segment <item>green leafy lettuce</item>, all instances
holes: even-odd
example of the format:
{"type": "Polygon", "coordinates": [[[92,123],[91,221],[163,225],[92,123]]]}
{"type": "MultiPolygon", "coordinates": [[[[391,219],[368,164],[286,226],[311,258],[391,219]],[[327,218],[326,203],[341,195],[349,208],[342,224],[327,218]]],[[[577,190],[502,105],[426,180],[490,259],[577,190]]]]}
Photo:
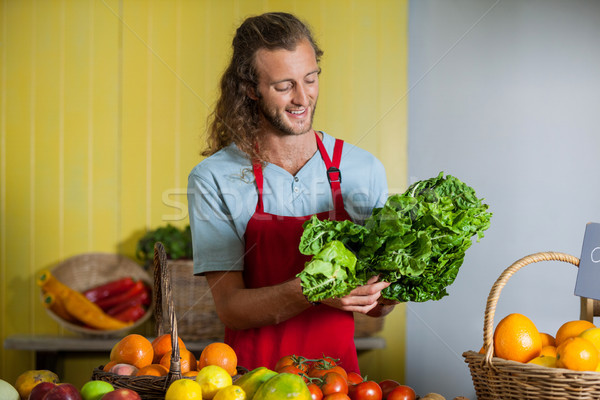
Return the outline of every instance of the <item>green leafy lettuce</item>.
{"type": "Polygon", "coordinates": [[[447,295],[446,287],[453,283],[463,262],[466,250],[471,246],[473,236],[479,241],[490,224],[492,214],[487,211],[488,205],[476,196],[475,190],[455,177],[441,173],[437,177],[417,182],[409,187],[404,193],[390,196],[383,207],[374,209],[364,226],[348,221],[337,221],[321,220],[314,216],[304,224],[304,229],[299,248],[302,253],[313,256],[299,275],[304,293],[312,302],[331,297],[342,297],[358,286],[366,283],[371,276],[379,275],[381,279],[392,284],[381,293],[384,298],[403,302],[416,301],[438,300],[447,295]],[[343,285],[341,279],[347,280],[343,285]]]}

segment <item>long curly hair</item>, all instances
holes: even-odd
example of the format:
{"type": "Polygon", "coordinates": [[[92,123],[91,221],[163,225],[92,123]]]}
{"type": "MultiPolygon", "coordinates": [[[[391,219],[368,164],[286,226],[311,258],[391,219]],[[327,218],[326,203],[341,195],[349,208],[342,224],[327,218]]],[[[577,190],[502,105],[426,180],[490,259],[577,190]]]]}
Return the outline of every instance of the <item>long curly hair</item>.
{"type": "Polygon", "coordinates": [[[232,43],[233,52],[231,61],[220,81],[220,97],[217,102],[214,110],[209,117],[207,147],[201,154],[208,157],[233,142],[252,159],[263,161],[260,152],[256,145],[256,140],[259,128],[259,109],[256,101],[248,98],[248,89],[257,89],[258,79],[254,63],[255,55],[258,50],[264,48],[270,50],[279,49],[294,50],[298,42],[304,39],[308,40],[314,49],[318,63],[323,53],[316,43],[308,26],[291,14],[280,12],[273,12],[247,18],[237,30],[232,43]]]}

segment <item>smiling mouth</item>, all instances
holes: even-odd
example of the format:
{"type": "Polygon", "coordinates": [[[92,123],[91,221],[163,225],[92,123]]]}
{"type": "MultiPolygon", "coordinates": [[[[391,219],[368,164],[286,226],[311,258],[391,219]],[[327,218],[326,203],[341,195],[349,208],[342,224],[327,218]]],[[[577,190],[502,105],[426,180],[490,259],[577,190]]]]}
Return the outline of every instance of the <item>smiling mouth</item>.
{"type": "Polygon", "coordinates": [[[306,113],[307,111],[306,107],[305,109],[297,110],[287,110],[287,112],[295,116],[300,116],[306,113]]]}

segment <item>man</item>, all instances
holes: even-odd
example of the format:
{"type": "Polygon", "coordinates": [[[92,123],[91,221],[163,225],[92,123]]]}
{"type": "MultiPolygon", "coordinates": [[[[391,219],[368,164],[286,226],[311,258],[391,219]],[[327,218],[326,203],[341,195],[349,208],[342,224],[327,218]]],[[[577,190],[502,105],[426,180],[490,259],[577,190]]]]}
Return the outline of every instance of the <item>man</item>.
{"type": "Polygon", "coordinates": [[[273,367],[281,356],[294,354],[316,359],[325,355],[340,359],[345,370],[359,372],[354,339],[353,311],[378,316],[388,314],[394,306],[378,302],[381,290],[390,285],[375,278],[342,298],[328,299],[317,305],[312,304],[303,296],[299,278],[294,277],[309,259],[297,250],[303,223],[315,213],[322,219],[350,219],[362,222],[375,207],[382,207],[387,197],[387,186],[384,168],[378,160],[367,152],[313,129],[312,124],[319,92],[319,60],[322,53],[307,27],[294,16],[284,13],[269,13],[249,18],[239,27],[233,40],[232,60],[221,81],[221,95],[214,112],[209,134],[209,148],[203,153],[208,157],[192,170],[189,177],[189,207],[194,247],[195,274],[205,274],[213,295],[218,315],[226,326],[225,341],[236,350],[239,365],[252,369],[259,366],[273,367]]]}

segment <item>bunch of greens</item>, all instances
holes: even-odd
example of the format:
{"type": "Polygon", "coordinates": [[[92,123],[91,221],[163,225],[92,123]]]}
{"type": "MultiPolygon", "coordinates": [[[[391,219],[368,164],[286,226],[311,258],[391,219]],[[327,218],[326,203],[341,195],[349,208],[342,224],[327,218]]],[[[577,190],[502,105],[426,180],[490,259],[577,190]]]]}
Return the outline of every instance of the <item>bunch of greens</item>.
{"type": "Polygon", "coordinates": [[[379,275],[381,279],[392,284],[381,293],[384,298],[403,302],[416,301],[438,300],[447,295],[446,287],[453,283],[463,262],[466,250],[471,246],[473,235],[479,241],[490,224],[492,214],[487,211],[488,205],[476,196],[475,190],[455,177],[441,173],[437,177],[417,182],[409,187],[405,193],[390,196],[383,208],[375,208],[363,227],[350,221],[319,220],[315,215],[305,224],[299,248],[301,253],[313,256],[299,275],[304,293],[310,301],[317,301],[332,297],[342,297],[358,286],[366,283],[371,276],[379,275]]]}
{"type": "Polygon", "coordinates": [[[154,246],[156,242],[160,242],[164,245],[167,256],[170,260],[185,259],[192,259],[193,254],[192,245],[191,230],[189,225],[181,228],[169,224],[162,226],[146,232],[138,241],[136,249],[136,255],[138,259],[144,262],[146,268],[150,268],[154,257],[154,246]]]}

